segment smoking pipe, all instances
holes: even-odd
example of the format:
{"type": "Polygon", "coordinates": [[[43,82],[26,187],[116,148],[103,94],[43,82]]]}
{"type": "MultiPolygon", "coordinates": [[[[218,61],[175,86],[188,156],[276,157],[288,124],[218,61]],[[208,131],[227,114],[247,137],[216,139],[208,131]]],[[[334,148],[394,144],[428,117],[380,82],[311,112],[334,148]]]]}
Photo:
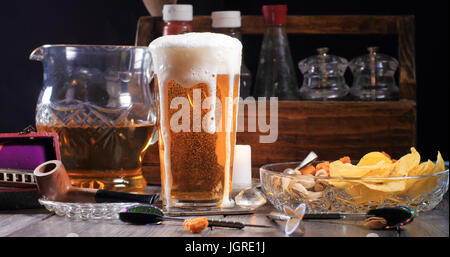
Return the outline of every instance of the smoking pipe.
{"type": "Polygon", "coordinates": [[[62,162],[58,160],[52,160],[41,164],[34,171],[35,176],[39,192],[49,200],[53,201],[64,202],[91,203],[122,202],[129,202],[153,204],[157,202],[159,198],[159,194],[152,194],[148,195],[127,193],[121,192],[102,190],[97,189],[83,188],[72,186],[70,179],[62,162]]]}

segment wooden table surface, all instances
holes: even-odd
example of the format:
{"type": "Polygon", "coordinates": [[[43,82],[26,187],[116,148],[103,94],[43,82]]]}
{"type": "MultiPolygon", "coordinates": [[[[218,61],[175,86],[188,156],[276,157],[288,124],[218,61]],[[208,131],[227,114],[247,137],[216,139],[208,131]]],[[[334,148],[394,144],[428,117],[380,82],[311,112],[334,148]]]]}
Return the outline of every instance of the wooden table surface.
{"type": "MultiPolygon", "coordinates": [[[[274,209],[269,203],[257,210],[256,214],[246,215],[228,215],[225,219],[242,221],[248,223],[273,225],[273,228],[259,228],[247,227],[241,230],[226,228],[207,229],[198,235],[185,231],[180,222],[166,221],[161,225],[155,225],[143,226],[126,224],[118,220],[98,220],[78,221],[58,216],[44,209],[37,209],[6,211],[0,211],[0,237],[68,237],[72,236],[87,237],[285,237],[283,222],[272,223],[265,215],[274,209]]],[[[443,201],[433,210],[419,215],[414,222],[408,225],[401,231],[366,230],[359,221],[341,220],[304,220],[303,224],[304,234],[296,233],[290,236],[319,237],[366,237],[370,236],[389,237],[449,237],[449,215],[448,192],[443,201]]],[[[211,216],[211,218],[223,218],[223,216],[211,216]]]]}

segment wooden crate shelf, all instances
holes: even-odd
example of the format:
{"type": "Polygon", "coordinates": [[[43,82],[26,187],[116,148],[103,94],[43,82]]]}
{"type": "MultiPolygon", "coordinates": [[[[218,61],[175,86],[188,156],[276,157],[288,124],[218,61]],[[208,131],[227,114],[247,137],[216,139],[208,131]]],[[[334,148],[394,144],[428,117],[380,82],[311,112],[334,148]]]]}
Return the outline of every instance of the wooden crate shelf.
{"type": "MultiPolygon", "coordinates": [[[[348,101],[340,102],[330,101],[324,102],[302,101],[279,101],[278,106],[278,140],[270,144],[259,143],[260,132],[243,132],[237,134],[237,144],[247,144],[252,146],[252,164],[254,177],[259,177],[258,167],[267,163],[291,161],[297,161],[303,157],[311,150],[319,154],[322,159],[335,159],[345,155],[355,158],[359,158],[365,153],[378,150],[387,152],[396,158],[406,153],[410,147],[416,145],[417,116],[416,103],[415,53],[414,42],[414,16],[344,15],[346,16],[288,16],[286,28],[287,33],[294,34],[340,34],[363,35],[373,34],[386,35],[397,35],[399,68],[399,90],[400,100],[389,102],[368,102],[348,101]]],[[[161,35],[163,21],[157,17],[141,17],[138,23],[136,38],[136,45],[146,46],[154,39],[161,35]]],[[[148,182],[152,184],[160,184],[160,177],[158,145],[153,145],[144,157],[144,174],[148,182]]],[[[243,34],[264,34],[264,22],[262,16],[242,16],[242,28],[243,34]]],[[[194,31],[202,32],[211,31],[211,20],[209,16],[195,16],[192,25],[194,31]]],[[[238,114],[244,117],[244,124],[247,124],[248,115],[246,111],[238,114]]]]}

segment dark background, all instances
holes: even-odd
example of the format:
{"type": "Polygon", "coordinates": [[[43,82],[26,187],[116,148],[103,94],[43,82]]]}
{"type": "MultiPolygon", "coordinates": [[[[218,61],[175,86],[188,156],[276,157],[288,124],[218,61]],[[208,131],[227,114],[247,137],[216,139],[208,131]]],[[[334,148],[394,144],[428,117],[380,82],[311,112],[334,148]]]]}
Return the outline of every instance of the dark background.
{"type": "MultiPolygon", "coordinates": [[[[71,1],[51,0],[29,1],[3,1],[0,7],[1,54],[0,71],[0,132],[18,132],[28,125],[34,125],[35,106],[42,85],[42,67],[40,63],[28,60],[28,56],[34,48],[44,44],[110,44],[133,45],[138,17],[149,15],[141,0],[75,0],[71,1]]],[[[194,5],[194,15],[210,15],[211,11],[220,10],[240,10],[243,15],[261,15],[261,5],[271,3],[288,4],[288,14],[303,15],[348,14],[410,14],[415,15],[416,27],[416,52],[418,133],[417,148],[424,158],[435,160],[436,151],[440,150],[448,161],[448,102],[449,72],[448,37],[449,1],[388,1],[384,0],[370,1],[296,1],[219,0],[215,1],[206,0],[188,1],[178,0],[178,3],[189,3],[194,5]]],[[[395,37],[383,36],[295,36],[289,35],[289,39],[295,66],[301,59],[314,54],[317,47],[326,46],[330,47],[330,53],[350,59],[365,53],[367,46],[376,45],[381,46],[381,52],[397,57],[395,37]]],[[[262,36],[244,36],[244,59],[254,75],[256,68],[262,36]]]]}

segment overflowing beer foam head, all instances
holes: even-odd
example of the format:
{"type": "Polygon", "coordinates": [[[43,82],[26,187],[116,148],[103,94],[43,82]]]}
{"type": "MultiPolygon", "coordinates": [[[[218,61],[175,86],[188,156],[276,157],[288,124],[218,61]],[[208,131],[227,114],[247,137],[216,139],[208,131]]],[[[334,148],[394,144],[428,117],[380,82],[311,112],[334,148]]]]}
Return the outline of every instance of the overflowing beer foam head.
{"type": "Polygon", "coordinates": [[[170,35],[160,37],[151,42],[149,46],[152,55],[155,72],[158,76],[160,85],[164,85],[168,79],[174,80],[185,87],[189,87],[195,84],[204,82],[209,83],[215,80],[215,75],[220,74],[228,74],[232,75],[240,73],[242,46],[241,42],[237,39],[223,34],[213,33],[186,33],[188,34],[170,35]]]}
{"type": "MultiPolygon", "coordinates": [[[[172,80],[183,87],[188,88],[200,83],[206,83],[209,90],[208,94],[212,101],[210,114],[212,119],[216,121],[215,114],[215,110],[217,83],[217,75],[229,75],[229,79],[228,88],[226,97],[233,97],[234,82],[233,82],[235,75],[240,74],[241,65],[242,45],[239,40],[223,34],[211,33],[187,33],[187,34],[163,36],[152,41],[149,46],[152,55],[154,71],[157,75],[159,90],[160,101],[161,129],[161,138],[165,148],[164,155],[164,166],[165,172],[164,193],[168,206],[172,205],[170,195],[172,179],[170,171],[171,167],[170,150],[171,144],[169,115],[168,112],[170,106],[168,92],[169,83],[168,82],[172,80]]],[[[231,141],[232,143],[231,133],[227,133],[226,140],[226,158],[223,197],[222,206],[228,206],[232,204],[229,198],[231,163],[231,141]]],[[[233,116],[233,108],[228,108],[225,118],[225,122],[227,131],[231,131],[233,116]]],[[[213,122],[204,129],[209,133],[215,133],[215,123],[213,122]]],[[[198,122],[194,116],[193,123],[198,122]]]]}
{"type": "Polygon", "coordinates": [[[176,35],[169,35],[160,37],[152,41],[150,45],[151,48],[216,48],[231,48],[241,50],[243,45],[237,39],[224,34],[218,33],[203,32],[205,33],[192,32],[194,33],[188,33],[176,35]]]}

